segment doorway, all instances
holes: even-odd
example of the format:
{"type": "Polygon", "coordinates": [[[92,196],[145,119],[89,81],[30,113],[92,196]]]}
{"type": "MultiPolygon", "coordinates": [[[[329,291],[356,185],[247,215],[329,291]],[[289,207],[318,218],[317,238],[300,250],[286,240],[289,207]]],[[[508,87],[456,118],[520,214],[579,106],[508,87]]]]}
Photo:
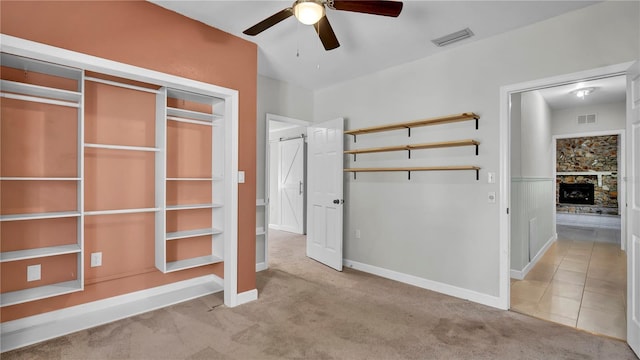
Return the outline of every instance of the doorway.
{"type": "Polygon", "coordinates": [[[258,216],[262,217],[261,222],[266,225],[258,234],[258,244],[263,237],[264,243],[257,247],[257,252],[258,261],[256,267],[258,271],[268,269],[270,232],[275,231],[279,234],[291,234],[306,240],[306,137],[307,127],[311,123],[306,121],[273,114],[267,114],[265,119],[266,123],[265,172],[265,199],[259,202],[258,216]]]}
{"type": "MultiPolygon", "coordinates": [[[[605,92],[598,82],[618,79],[621,84],[618,94],[626,95],[626,78],[624,74],[629,64],[602,69],[514,86],[508,92],[503,88],[503,103],[510,103],[502,113],[511,120],[507,125],[510,142],[505,143],[508,167],[504,181],[506,192],[505,206],[510,213],[503,217],[503,239],[509,239],[506,245],[510,259],[506,259],[510,265],[505,272],[510,278],[501,283],[507,294],[507,308],[551,321],[626,340],[626,268],[624,207],[620,206],[604,215],[617,216],[619,227],[612,234],[593,225],[601,221],[592,218],[591,224],[566,224],[566,218],[557,221],[556,215],[564,215],[556,211],[558,196],[558,176],[567,174],[556,174],[556,140],[563,138],[615,135],[620,141],[617,162],[623,168],[598,174],[569,174],[570,178],[592,183],[620,203],[625,201],[624,186],[612,188],[597,181],[604,176],[624,177],[624,131],[626,122],[624,97],[608,100],[619,114],[617,126],[606,128],[605,123],[611,120],[609,113],[598,121],[597,113],[603,115],[608,111],[585,107],[575,110],[559,110],[558,105],[550,105],[543,93],[555,92],[573,95],[576,99],[583,100],[591,95],[579,94],[577,90],[590,87],[605,92]],[[557,124],[558,119],[571,113],[572,123],[557,124]],[[534,122],[525,122],[524,117],[534,118],[534,122]],[[527,206],[527,198],[533,201],[532,206],[527,206]]],[[[569,206],[573,212],[580,206],[569,206]]],[[[597,209],[592,216],[601,216],[597,209]]],[[[598,171],[587,168],[584,172],[598,171]]]]}

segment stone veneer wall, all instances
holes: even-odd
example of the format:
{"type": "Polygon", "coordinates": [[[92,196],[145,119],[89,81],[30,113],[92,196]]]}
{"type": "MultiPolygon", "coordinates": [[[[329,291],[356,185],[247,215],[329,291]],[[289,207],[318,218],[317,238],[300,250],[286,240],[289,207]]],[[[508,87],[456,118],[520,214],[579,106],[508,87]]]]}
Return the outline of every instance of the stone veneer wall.
{"type": "Polygon", "coordinates": [[[618,183],[617,173],[618,169],[617,163],[618,155],[618,135],[557,139],[556,172],[577,172],[600,171],[610,171],[615,173],[611,176],[602,176],[602,186],[598,186],[598,177],[594,175],[557,175],[556,180],[556,205],[558,213],[585,213],[618,215],[617,187],[618,183]],[[572,204],[559,204],[559,183],[594,183],[594,205],[572,204]]]}

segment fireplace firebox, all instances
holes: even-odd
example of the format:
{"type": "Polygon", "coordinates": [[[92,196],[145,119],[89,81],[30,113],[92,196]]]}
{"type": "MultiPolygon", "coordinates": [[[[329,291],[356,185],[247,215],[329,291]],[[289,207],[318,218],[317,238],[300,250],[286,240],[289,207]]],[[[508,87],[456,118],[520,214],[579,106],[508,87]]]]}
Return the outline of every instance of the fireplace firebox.
{"type": "Polygon", "coordinates": [[[594,184],[585,183],[577,184],[573,184],[561,183],[559,191],[559,202],[569,204],[583,204],[594,205],[594,184]]]}

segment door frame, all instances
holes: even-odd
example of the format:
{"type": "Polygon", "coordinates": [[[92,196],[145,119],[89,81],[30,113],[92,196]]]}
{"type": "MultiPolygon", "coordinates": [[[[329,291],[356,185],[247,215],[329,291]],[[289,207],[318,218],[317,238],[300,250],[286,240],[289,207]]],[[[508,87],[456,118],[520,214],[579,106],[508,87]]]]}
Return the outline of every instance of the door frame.
{"type": "MultiPolygon", "coordinates": [[[[588,132],[584,132],[556,135],[552,135],[552,163],[556,165],[557,140],[562,139],[581,137],[589,137],[613,135],[618,135],[618,145],[619,149],[618,154],[617,174],[618,182],[618,204],[619,214],[621,218],[620,237],[620,242],[621,250],[626,251],[626,206],[624,206],[626,199],[626,183],[623,187],[622,185],[626,178],[626,146],[625,139],[626,129],[617,129],[615,130],[608,130],[588,132]]],[[[554,207],[553,215],[554,214],[553,223],[557,233],[556,214],[556,208],[554,207]]],[[[557,178],[555,165],[552,172],[553,180],[557,178]]],[[[554,180],[554,195],[557,191],[557,184],[554,180]]],[[[625,127],[626,125],[626,116],[625,118],[625,127]]]]}
{"type": "MultiPolygon", "coordinates": [[[[279,115],[270,113],[266,113],[265,120],[265,146],[264,150],[265,155],[264,180],[264,190],[265,222],[264,247],[265,254],[264,255],[264,263],[260,263],[256,265],[258,271],[268,269],[269,265],[268,248],[269,241],[268,237],[270,196],[270,144],[269,137],[270,127],[269,125],[271,121],[286,123],[302,127],[306,127],[312,124],[312,122],[279,115]]],[[[305,174],[307,164],[305,160],[305,174]]],[[[305,200],[307,195],[305,190],[305,200]]],[[[304,141],[306,145],[306,137],[304,141]]]]}
{"type": "Polygon", "coordinates": [[[634,62],[627,62],[619,64],[529,81],[500,87],[499,130],[499,168],[500,172],[499,183],[499,203],[500,207],[499,224],[499,286],[498,307],[505,310],[510,309],[510,219],[509,210],[510,206],[511,152],[510,98],[513,93],[517,93],[570,84],[607,77],[622,75],[626,75],[626,71],[634,62]]]}

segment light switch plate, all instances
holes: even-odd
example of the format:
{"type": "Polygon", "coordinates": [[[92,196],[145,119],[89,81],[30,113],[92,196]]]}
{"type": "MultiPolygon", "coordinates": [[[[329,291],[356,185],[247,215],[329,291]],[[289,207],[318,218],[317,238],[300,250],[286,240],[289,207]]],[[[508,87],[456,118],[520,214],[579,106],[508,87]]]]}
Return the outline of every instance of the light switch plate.
{"type": "Polygon", "coordinates": [[[238,174],[238,183],[245,183],[245,172],[243,171],[239,171],[238,174]]]}
{"type": "Polygon", "coordinates": [[[488,183],[495,183],[495,172],[489,172],[487,173],[488,175],[488,180],[487,178],[488,183]]]}
{"type": "Polygon", "coordinates": [[[36,281],[41,279],[41,264],[39,264],[35,265],[27,266],[27,280],[28,282],[32,281],[36,281]]]}

